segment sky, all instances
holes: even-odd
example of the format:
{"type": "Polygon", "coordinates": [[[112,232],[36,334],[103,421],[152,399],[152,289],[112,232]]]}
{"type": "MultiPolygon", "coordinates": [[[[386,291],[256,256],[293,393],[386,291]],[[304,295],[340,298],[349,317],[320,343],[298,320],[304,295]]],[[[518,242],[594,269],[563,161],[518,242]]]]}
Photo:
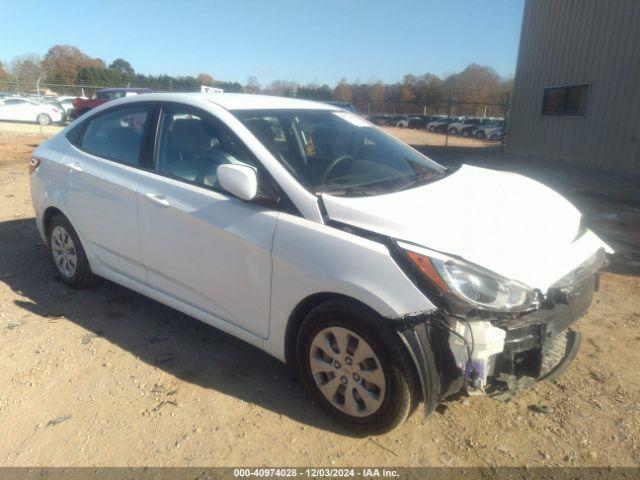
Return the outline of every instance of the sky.
{"type": "Polygon", "coordinates": [[[428,72],[442,76],[461,71],[471,62],[493,67],[502,77],[512,77],[515,71],[524,0],[386,0],[172,0],[137,1],[47,0],[0,1],[0,61],[9,62],[18,54],[33,53],[43,56],[50,47],[56,44],[74,45],[90,56],[101,58],[108,64],[119,57],[129,61],[136,72],[148,74],[193,75],[208,73],[218,80],[246,82],[248,76],[256,76],[263,86],[277,79],[334,85],[343,77],[350,81],[368,81],[399,82],[406,73],[421,74],[428,72]]]}

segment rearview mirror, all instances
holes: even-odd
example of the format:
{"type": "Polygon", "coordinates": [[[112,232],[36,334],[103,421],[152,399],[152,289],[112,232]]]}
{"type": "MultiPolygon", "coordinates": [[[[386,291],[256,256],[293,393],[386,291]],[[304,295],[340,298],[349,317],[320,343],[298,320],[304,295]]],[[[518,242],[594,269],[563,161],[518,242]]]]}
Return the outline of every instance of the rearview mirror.
{"type": "Polygon", "coordinates": [[[253,168],[245,165],[229,164],[218,165],[217,172],[218,180],[220,184],[226,191],[239,198],[246,201],[250,201],[256,197],[258,189],[258,182],[256,170],[253,168]]]}

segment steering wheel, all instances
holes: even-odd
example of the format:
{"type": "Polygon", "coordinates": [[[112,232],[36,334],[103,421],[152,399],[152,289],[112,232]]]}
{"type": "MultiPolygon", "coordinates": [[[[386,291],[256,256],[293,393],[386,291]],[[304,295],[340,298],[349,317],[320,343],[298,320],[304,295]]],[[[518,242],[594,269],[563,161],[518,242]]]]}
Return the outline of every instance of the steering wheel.
{"type": "Polygon", "coordinates": [[[352,156],[347,154],[343,154],[332,161],[328,166],[323,173],[321,177],[321,184],[324,185],[330,174],[335,168],[338,165],[344,161],[348,160],[352,161],[354,160],[352,156]]]}

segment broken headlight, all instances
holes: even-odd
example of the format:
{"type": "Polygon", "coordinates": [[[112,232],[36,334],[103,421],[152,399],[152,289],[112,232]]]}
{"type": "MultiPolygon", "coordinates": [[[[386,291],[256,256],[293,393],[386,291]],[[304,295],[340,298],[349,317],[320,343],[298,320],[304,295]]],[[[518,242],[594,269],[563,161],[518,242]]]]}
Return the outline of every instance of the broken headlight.
{"type": "Polygon", "coordinates": [[[428,280],[446,298],[455,306],[461,302],[475,309],[502,312],[520,312],[530,310],[535,296],[533,289],[519,282],[508,279],[486,269],[439,253],[402,243],[397,243],[408,258],[428,280]]]}

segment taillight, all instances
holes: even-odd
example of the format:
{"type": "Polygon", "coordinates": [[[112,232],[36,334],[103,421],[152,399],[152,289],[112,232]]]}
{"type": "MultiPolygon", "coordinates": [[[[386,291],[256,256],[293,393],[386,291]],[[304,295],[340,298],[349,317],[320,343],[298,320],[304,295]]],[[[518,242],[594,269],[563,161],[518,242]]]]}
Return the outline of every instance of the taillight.
{"type": "Polygon", "coordinates": [[[41,162],[41,160],[37,158],[34,157],[33,156],[29,162],[29,174],[31,174],[40,166],[41,162]]]}

